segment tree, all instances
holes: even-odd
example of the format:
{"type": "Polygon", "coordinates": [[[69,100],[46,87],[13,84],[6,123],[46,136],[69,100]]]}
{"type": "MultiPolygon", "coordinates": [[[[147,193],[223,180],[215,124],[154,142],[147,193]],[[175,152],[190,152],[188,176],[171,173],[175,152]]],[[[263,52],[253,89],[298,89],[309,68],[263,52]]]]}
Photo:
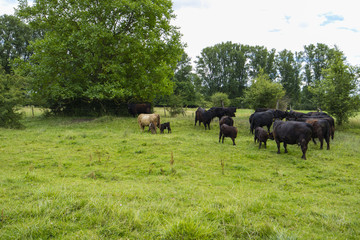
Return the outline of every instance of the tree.
{"type": "Polygon", "coordinates": [[[260,70],[258,76],[253,80],[251,85],[245,92],[245,100],[249,105],[252,109],[261,108],[276,108],[277,102],[283,98],[285,94],[285,90],[283,88],[280,83],[272,82],[267,74],[265,74],[263,70],[260,70]]]}
{"type": "Polygon", "coordinates": [[[170,94],[174,88],[170,79],[173,75],[176,64],[180,58],[183,50],[178,29],[170,24],[173,17],[172,2],[168,0],[147,1],[113,0],[93,1],[89,0],[35,1],[33,6],[29,6],[26,0],[20,0],[18,14],[29,22],[32,27],[46,31],[44,38],[36,40],[31,46],[34,53],[30,59],[31,75],[35,80],[33,84],[33,91],[47,101],[49,106],[54,112],[88,106],[85,113],[95,108],[97,112],[104,112],[118,102],[135,101],[152,101],[155,95],[163,95],[170,94]]]}
{"type": "Polygon", "coordinates": [[[301,94],[301,104],[304,109],[313,109],[318,107],[314,98],[315,96],[308,90],[323,79],[323,69],[327,69],[329,66],[329,61],[334,58],[335,52],[337,51],[336,48],[331,48],[327,45],[318,43],[317,45],[311,44],[307,46],[304,46],[304,51],[300,53],[302,57],[302,62],[304,66],[303,77],[304,75],[304,81],[305,85],[301,94]]]}
{"type": "Polygon", "coordinates": [[[0,60],[1,66],[7,74],[12,73],[11,61],[16,58],[20,58],[24,60],[28,59],[31,53],[26,49],[29,45],[31,40],[33,40],[35,36],[33,32],[29,26],[16,17],[11,15],[4,15],[0,17],[0,60]]]}
{"type": "Polygon", "coordinates": [[[20,128],[24,126],[20,122],[21,118],[21,114],[17,112],[18,108],[23,102],[25,94],[24,87],[24,82],[25,82],[23,78],[17,75],[10,74],[6,74],[1,68],[0,71],[0,127],[9,128],[20,128]]]}
{"type": "Polygon", "coordinates": [[[219,44],[212,47],[208,47],[202,50],[201,54],[196,63],[196,71],[199,75],[202,82],[203,90],[204,94],[209,97],[217,92],[227,93],[231,99],[232,98],[242,96],[247,82],[247,76],[246,55],[248,50],[248,46],[228,42],[219,44]]]}
{"type": "Polygon", "coordinates": [[[248,55],[250,68],[249,66],[249,77],[254,78],[260,73],[258,72],[262,71],[267,74],[272,81],[276,78],[277,74],[276,69],[276,60],[275,56],[276,54],[276,50],[271,48],[270,52],[266,47],[260,46],[251,46],[248,55]]]}
{"type": "Polygon", "coordinates": [[[349,117],[356,115],[357,111],[359,110],[360,104],[359,90],[358,87],[360,69],[345,64],[345,58],[342,52],[337,51],[334,57],[329,62],[329,69],[324,69],[322,73],[324,77],[323,80],[318,82],[310,91],[316,96],[321,108],[325,110],[336,118],[338,126],[348,121],[349,117]]]}
{"type": "Polygon", "coordinates": [[[219,92],[214,94],[211,97],[211,102],[212,102],[214,107],[222,107],[229,106],[230,102],[230,101],[227,94],[219,92]]]}
{"type": "Polygon", "coordinates": [[[290,99],[290,102],[293,106],[299,102],[300,92],[300,86],[301,80],[300,76],[301,68],[301,64],[297,52],[295,55],[290,51],[284,50],[279,52],[276,58],[276,63],[279,74],[279,81],[284,88],[286,92],[286,96],[290,99]]]}
{"type": "Polygon", "coordinates": [[[184,53],[181,60],[178,62],[174,75],[173,79],[172,79],[174,83],[174,95],[181,96],[182,99],[185,105],[195,105],[196,100],[195,83],[195,79],[196,77],[192,70],[191,60],[186,53],[184,53]]]}

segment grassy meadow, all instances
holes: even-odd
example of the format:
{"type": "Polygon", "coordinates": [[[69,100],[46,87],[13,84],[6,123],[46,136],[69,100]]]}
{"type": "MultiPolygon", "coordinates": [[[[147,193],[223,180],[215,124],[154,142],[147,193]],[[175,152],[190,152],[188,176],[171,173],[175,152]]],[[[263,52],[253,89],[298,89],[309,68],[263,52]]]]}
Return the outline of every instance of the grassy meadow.
{"type": "Polygon", "coordinates": [[[290,144],[286,155],[282,146],[278,155],[275,142],[269,140],[267,149],[258,149],[249,130],[248,118],[252,111],[238,109],[234,121],[239,131],[235,147],[230,138],[225,138],[224,144],[218,142],[219,129],[217,119],[212,122],[210,131],[194,125],[194,109],[188,109],[186,116],[179,116],[175,118],[165,117],[163,108],[155,108],[161,116],[161,122],[171,122],[172,133],[158,134],[142,133],[137,124],[137,119],[132,117],[71,118],[43,117],[38,109],[32,116],[31,109],[23,109],[25,130],[0,129],[0,239],[222,239],[360,239],[360,116],[351,119],[350,123],[337,129],[329,151],[310,142],[306,160],[301,159],[301,148],[290,144]]]}

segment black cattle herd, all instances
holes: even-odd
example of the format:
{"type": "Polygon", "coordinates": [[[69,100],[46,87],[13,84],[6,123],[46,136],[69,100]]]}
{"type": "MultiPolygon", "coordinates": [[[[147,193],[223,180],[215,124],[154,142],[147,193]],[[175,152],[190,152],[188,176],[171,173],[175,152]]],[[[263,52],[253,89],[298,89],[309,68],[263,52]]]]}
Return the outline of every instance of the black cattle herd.
{"type": "MultiPolygon", "coordinates": [[[[323,112],[311,112],[305,113],[293,111],[283,111],[276,109],[259,108],[249,117],[250,131],[254,136],[254,142],[259,142],[259,150],[263,142],[265,148],[268,139],[274,140],[277,143],[278,153],[280,153],[280,143],[282,143],[287,154],[287,144],[296,144],[300,146],[303,154],[302,158],[306,160],[306,153],[308,144],[311,138],[316,145],[315,137],[320,140],[320,149],[322,149],[324,140],[326,141],[328,151],[330,148],[330,136],[333,140],[335,128],[334,119],[329,115],[323,112]],[[269,130],[273,124],[273,132],[269,130]],[[267,131],[262,127],[266,127],[267,131]]],[[[202,122],[206,130],[210,128],[210,124],[213,119],[218,117],[220,130],[219,135],[219,142],[224,142],[224,137],[228,137],[232,139],[233,145],[236,145],[235,140],[238,131],[234,124],[232,117],[235,117],[236,108],[232,107],[213,107],[207,110],[200,107],[195,111],[195,127],[198,121],[200,126],[202,122]]],[[[135,105],[129,108],[129,112],[134,115],[141,113],[151,114],[148,105],[142,105],[137,109],[135,105]]],[[[168,133],[171,133],[170,123],[168,122],[160,125],[160,132],[163,133],[164,129],[168,129],[168,133]]],[[[149,129],[152,125],[150,122],[149,129]]]]}

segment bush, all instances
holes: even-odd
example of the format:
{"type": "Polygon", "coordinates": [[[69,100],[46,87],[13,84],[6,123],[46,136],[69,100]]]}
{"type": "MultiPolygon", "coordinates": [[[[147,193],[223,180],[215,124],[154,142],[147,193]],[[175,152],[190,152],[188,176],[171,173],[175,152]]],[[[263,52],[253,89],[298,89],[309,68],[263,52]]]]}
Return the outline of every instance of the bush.
{"type": "Polygon", "coordinates": [[[213,103],[213,107],[222,107],[229,106],[230,102],[230,101],[227,94],[225,93],[217,92],[211,96],[211,102],[213,103]]]}
{"type": "Polygon", "coordinates": [[[17,108],[24,100],[25,93],[24,86],[24,79],[16,75],[6,74],[2,71],[0,73],[0,127],[9,128],[21,128],[24,126],[20,122],[21,118],[21,114],[17,112],[17,108]]]}

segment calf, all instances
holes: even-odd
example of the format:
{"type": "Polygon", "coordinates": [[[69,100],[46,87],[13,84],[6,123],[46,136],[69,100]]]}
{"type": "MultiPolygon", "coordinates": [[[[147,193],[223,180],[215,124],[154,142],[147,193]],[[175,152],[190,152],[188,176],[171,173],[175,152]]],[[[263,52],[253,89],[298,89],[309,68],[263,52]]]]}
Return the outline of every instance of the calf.
{"type": "Polygon", "coordinates": [[[171,123],[167,122],[160,125],[160,133],[164,133],[164,130],[167,129],[168,129],[168,133],[171,133],[171,129],[170,124],[171,123]]]}
{"type": "Polygon", "coordinates": [[[150,130],[152,134],[156,134],[157,133],[156,130],[156,126],[152,121],[149,125],[149,132],[150,130]]]}
{"type": "Polygon", "coordinates": [[[233,145],[237,145],[235,143],[235,139],[237,136],[237,128],[232,126],[230,126],[226,124],[222,124],[220,128],[219,141],[219,143],[222,136],[222,143],[224,143],[224,137],[230,137],[232,139],[233,143],[233,145]]]}
{"type": "Polygon", "coordinates": [[[277,154],[280,154],[280,143],[283,142],[285,150],[285,153],[287,153],[287,144],[296,144],[300,145],[303,153],[302,158],[306,160],[306,156],[307,146],[312,137],[313,128],[311,124],[303,122],[289,121],[285,122],[281,121],[274,121],[273,131],[270,135],[270,139],[276,140],[278,150],[277,154]]]}
{"type": "Polygon", "coordinates": [[[233,126],[234,124],[234,123],[233,119],[229,116],[225,116],[221,117],[221,118],[219,122],[220,128],[222,124],[226,124],[230,126],[233,126]]]}
{"type": "Polygon", "coordinates": [[[266,144],[267,140],[269,137],[268,131],[267,133],[262,127],[257,127],[255,130],[254,142],[258,141],[259,143],[259,150],[261,147],[262,141],[264,144],[266,150],[266,144]]]}
{"type": "Polygon", "coordinates": [[[314,143],[316,144],[315,138],[318,138],[321,144],[319,149],[323,149],[323,142],[324,138],[327,144],[327,150],[331,149],[330,148],[330,126],[328,121],[323,119],[307,119],[306,122],[307,123],[311,124],[313,127],[313,131],[312,138],[314,143]]]}

